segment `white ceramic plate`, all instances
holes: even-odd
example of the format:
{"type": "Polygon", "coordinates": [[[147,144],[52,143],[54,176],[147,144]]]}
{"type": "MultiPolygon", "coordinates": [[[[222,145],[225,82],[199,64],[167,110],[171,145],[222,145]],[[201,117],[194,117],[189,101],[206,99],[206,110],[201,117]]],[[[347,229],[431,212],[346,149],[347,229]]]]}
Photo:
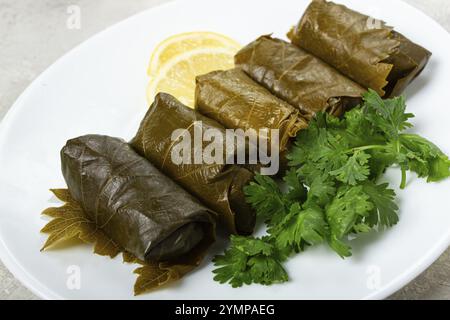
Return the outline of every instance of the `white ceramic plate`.
{"type": "MultiPolygon", "coordinates": [[[[132,289],[135,277],[132,273],[134,266],[92,254],[90,246],[75,246],[65,250],[39,251],[46,237],[38,232],[47,221],[39,213],[45,208],[57,204],[48,192],[49,188],[65,186],[60,170],[59,151],[67,139],[89,133],[96,133],[131,138],[147,108],[145,100],[146,69],[150,54],[157,43],[173,34],[197,30],[216,31],[232,37],[244,44],[262,34],[273,33],[282,38],[287,30],[298,21],[309,0],[229,0],[225,1],[195,0],[172,2],[141,13],[101,33],[69,53],[46,71],[24,92],[1,123],[0,134],[0,257],[9,269],[28,287],[43,298],[133,298],[132,289]],[[74,269],[69,266],[78,266],[81,273],[81,289],[72,291],[67,284],[74,269]]],[[[145,299],[334,299],[385,298],[405,285],[424,270],[448,247],[450,240],[450,180],[439,184],[428,184],[410,175],[407,190],[398,193],[401,219],[399,224],[387,232],[368,235],[353,242],[354,257],[343,261],[325,246],[312,249],[290,260],[286,265],[291,279],[286,284],[263,287],[255,285],[236,289],[212,281],[212,264],[207,260],[201,267],[174,286],[139,297],[145,299]]],[[[421,76],[407,91],[409,111],[416,114],[416,131],[438,144],[446,153],[450,155],[450,110],[447,105],[450,98],[448,87],[450,71],[450,35],[435,22],[417,10],[400,1],[384,0],[341,0],[355,9],[381,18],[434,53],[432,61],[421,76]]],[[[392,168],[386,177],[394,186],[399,184],[399,171],[392,168]]]]}

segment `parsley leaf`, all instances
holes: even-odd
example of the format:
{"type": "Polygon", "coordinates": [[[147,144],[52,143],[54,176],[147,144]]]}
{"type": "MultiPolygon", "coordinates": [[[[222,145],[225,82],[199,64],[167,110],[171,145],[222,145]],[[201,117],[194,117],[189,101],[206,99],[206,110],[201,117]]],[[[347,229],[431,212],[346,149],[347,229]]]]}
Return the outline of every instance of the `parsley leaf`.
{"type": "Polygon", "coordinates": [[[307,201],[308,206],[313,205],[317,205],[323,207],[331,201],[335,194],[336,190],[334,182],[329,179],[327,179],[323,176],[318,176],[311,183],[307,197],[307,201]]]}
{"type": "Polygon", "coordinates": [[[362,151],[360,152],[356,152],[348,159],[346,164],[340,168],[336,170],[331,171],[330,175],[336,176],[337,180],[350,185],[355,185],[359,182],[367,180],[369,175],[370,171],[368,164],[369,159],[370,155],[362,151]]]}
{"type": "Polygon", "coordinates": [[[244,192],[247,198],[247,202],[251,204],[255,209],[258,217],[260,217],[270,225],[275,224],[283,219],[288,210],[284,201],[284,197],[279,187],[273,179],[267,176],[263,176],[258,173],[255,177],[255,182],[252,182],[244,188],[244,192]]]}
{"type": "Polygon", "coordinates": [[[340,240],[338,239],[336,235],[330,234],[328,239],[328,243],[330,247],[331,248],[342,258],[348,257],[352,256],[351,247],[346,244],[340,240]]]}
{"type": "Polygon", "coordinates": [[[385,227],[390,227],[398,223],[399,219],[397,212],[399,208],[395,202],[395,192],[389,188],[387,183],[378,185],[371,181],[367,181],[363,186],[363,191],[370,197],[370,201],[374,204],[373,210],[367,220],[369,226],[375,226],[379,224],[385,227]]]}
{"type": "Polygon", "coordinates": [[[349,233],[360,217],[366,217],[374,207],[370,200],[369,196],[364,191],[362,186],[351,187],[345,186],[341,186],[336,196],[329,205],[326,210],[326,217],[330,226],[331,234],[339,238],[341,238],[349,233]]]}
{"type": "Polygon", "coordinates": [[[249,272],[252,278],[254,282],[264,285],[270,285],[274,283],[279,283],[288,281],[288,276],[281,263],[275,258],[258,255],[251,258],[248,261],[249,272]]]}
{"type": "Polygon", "coordinates": [[[212,271],[215,275],[214,280],[223,283],[229,282],[234,287],[239,287],[245,284],[256,283],[266,285],[280,282],[284,282],[288,280],[288,276],[281,263],[287,258],[283,253],[278,251],[274,245],[270,243],[268,238],[257,239],[252,237],[231,236],[231,247],[227,249],[223,255],[216,256],[213,261],[218,268],[212,271]]]}
{"type": "Polygon", "coordinates": [[[288,275],[281,265],[291,254],[300,252],[311,246],[327,242],[330,248],[343,258],[352,255],[351,247],[345,239],[351,234],[356,235],[394,226],[399,221],[398,207],[395,201],[396,193],[385,183],[380,185],[377,181],[387,168],[395,164],[400,166],[402,174],[401,188],[405,187],[407,170],[414,171],[429,182],[442,180],[450,176],[450,160],[436,145],[417,135],[403,132],[412,126],[409,120],[414,116],[406,111],[405,97],[383,100],[373,89],[363,95],[363,104],[346,113],[342,119],[320,112],[311,121],[308,128],[300,132],[288,156],[290,168],[283,179],[287,188],[281,188],[275,180],[258,174],[253,182],[245,188],[247,200],[257,212],[257,216],[265,220],[268,235],[261,238],[231,236],[231,247],[222,255],[215,258],[215,280],[223,283],[228,282],[234,287],[252,283],[267,284],[287,281],[288,275]]]}
{"type": "Polygon", "coordinates": [[[436,146],[432,143],[424,138],[414,134],[402,134],[399,138],[402,147],[401,151],[403,152],[407,166],[410,170],[416,172],[421,177],[427,177],[428,182],[437,182],[450,176],[450,161],[446,155],[436,146]]]}
{"type": "Polygon", "coordinates": [[[291,206],[290,212],[283,223],[281,228],[276,234],[276,242],[279,247],[285,247],[292,246],[296,248],[302,248],[302,242],[305,242],[309,245],[314,245],[324,242],[326,231],[326,222],[324,218],[324,214],[319,207],[302,209],[301,205],[297,203],[291,206]]]}
{"type": "Polygon", "coordinates": [[[290,201],[300,201],[302,202],[306,200],[307,194],[307,190],[301,181],[297,173],[297,169],[291,168],[286,174],[284,178],[282,179],[286,182],[288,189],[288,191],[286,195],[286,199],[290,201]]]}
{"type": "Polygon", "coordinates": [[[408,128],[413,127],[408,121],[409,119],[414,117],[414,115],[410,113],[405,113],[406,106],[405,97],[402,96],[391,99],[384,100],[373,90],[369,89],[369,91],[363,95],[365,109],[368,111],[366,117],[373,125],[379,129],[391,139],[395,139],[398,137],[399,133],[408,128]]]}

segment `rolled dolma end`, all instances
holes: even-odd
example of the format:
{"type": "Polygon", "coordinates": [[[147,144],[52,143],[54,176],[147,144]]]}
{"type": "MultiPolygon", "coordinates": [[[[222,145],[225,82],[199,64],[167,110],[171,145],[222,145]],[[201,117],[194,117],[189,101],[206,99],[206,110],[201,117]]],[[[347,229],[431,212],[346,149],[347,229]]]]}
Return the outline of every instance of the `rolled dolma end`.
{"type": "Polygon", "coordinates": [[[309,120],[318,112],[328,112],[337,116],[361,102],[361,95],[367,90],[343,75],[331,66],[300,48],[288,42],[266,35],[260,37],[243,48],[236,54],[235,59],[236,66],[240,68],[255,81],[267,89],[273,94],[298,109],[305,118],[309,120]]]}
{"type": "Polygon", "coordinates": [[[129,252],[139,259],[148,262],[189,260],[191,255],[197,256],[205,251],[215,239],[215,224],[212,217],[213,213],[156,168],[148,161],[133,150],[130,145],[120,139],[98,135],[87,135],[68,141],[61,151],[62,171],[71,195],[82,207],[87,219],[92,222],[125,251],[129,252]]]}
{"type": "Polygon", "coordinates": [[[401,95],[410,83],[422,73],[429,61],[432,55],[430,51],[413,42],[398,32],[392,31],[392,38],[398,40],[400,43],[398,50],[388,58],[385,62],[392,64],[393,68],[388,77],[388,84],[384,89],[386,93],[385,97],[393,97],[401,95]]]}
{"type": "Polygon", "coordinates": [[[204,115],[216,120],[227,128],[234,129],[241,129],[245,131],[249,129],[255,130],[257,134],[261,133],[260,129],[279,129],[279,140],[280,151],[286,150],[286,146],[290,138],[296,137],[298,131],[307,127],[307,122],[299,113],[299,111],[289,104],[273,95],[266,89],[254,81],[240,69],[232,69],[225,71],[214,71],[196,78],[196,84],[195,105],[197,110],[204,115]]]}
{"type": "Polygon", "coordinates": [[[384,22],[352,10],[345,6],[323,0],[313,0],[306,10],[299,23],[288,33],[288,37],[293,43],[320,58],[366,88],[372,88],[382,96],[388,97],[400,94],[413,79],[418,76],[426,65],[431,55],[429,51],[414,43],[395,31],[384,22]]]}
{"type": "MultiPolygon", "coordinates": [[[[142,121],[136,136],[132,139],[131,144],[136,151],[148,159],[158,168],[206,205],[217,213],[219,224],[225,227],[229,232],[238,234],[247,235],[253,233],[256,217],[254,210],[246,203],[243,188],[253,180],[254,174],[245,168],[237,165],[226,164],[226,159],[222,159],[222,163],[206,163],[202,158],[196,159],[195,155],[200,155],[195,143],[196,130],[202,132],[212,128],[220,137],[223,144],[223,150],[226,150],[226,137],[225,128],[217,122],[182,104],[175,98],[169,94],[159,93],[142,121]],[[180,163],[172,161],[172,153],[180,138],[190,142],[187,147],[188,151],[186,160],[183,149],[183,159],[180,163]]],[[[201,147],[204,151],[210,142],[201,139],[201,147]]]]}

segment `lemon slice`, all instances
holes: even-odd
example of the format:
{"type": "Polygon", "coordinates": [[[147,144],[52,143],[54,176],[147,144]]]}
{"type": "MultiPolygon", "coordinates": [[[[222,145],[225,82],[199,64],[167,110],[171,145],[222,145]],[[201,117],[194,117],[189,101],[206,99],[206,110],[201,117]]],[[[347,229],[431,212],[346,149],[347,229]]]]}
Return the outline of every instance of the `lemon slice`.
{"type": "Polygon", "coordinates": [[[238,51],[240,47],[239,43],[228,37],[214,32],[191,32],[187,33],[182,33],[170,37],[160,43],[153,52],[151,58],[148,69],[148,75],[153,76],[157,74],[159,68],[174,57],[185,52],[204,47],[230,48],[238,51]]]}
{"type": "Polygon", "coordinates": [[[152,103],[156,94],[160,92],[170,93],[184,104],[193,108],[195,100],[195,77],[216,70],[224,70],[233,68],[234,64],[233,57],[236,52],[227,48],[206,47],[189,51],[179,55],[175,56],[161,67],[155,77],[150,80],[147,92],[148,103],[152,103]]]}

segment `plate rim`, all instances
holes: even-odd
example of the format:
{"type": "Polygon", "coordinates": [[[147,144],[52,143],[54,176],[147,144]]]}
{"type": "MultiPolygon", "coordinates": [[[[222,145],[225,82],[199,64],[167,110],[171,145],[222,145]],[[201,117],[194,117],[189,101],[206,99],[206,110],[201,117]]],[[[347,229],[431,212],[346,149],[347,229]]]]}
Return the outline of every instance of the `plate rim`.
{"type": "MultiPolygon", "coordinates": [[[[34,79],[19,96],[7,111],[4,116],[0,121],[0,148],[8,130],[19,112],[24,108],[23,100],[25,100],[37,83],[53,71],[64,60],[68,57],[75,55],[78,51],[101,35],[121,26],[132,20],[153,10],[168,6],[175,6],[182,0],[168,0],[167,2],[159,3],[117,22],[94,34],[69,50],[57,59],[34,79]]],[[[428,252],[402,273],[398,275],[390,282],[381,288],[366,296],[360,299],[369,300],[385,299],[407,285],[434,263],[450,246],[450,226],[447,233],[442,236],[441,240],[434,245],[428,252]]],[[[56,293],[41,281],[24,270],[21,264],[16,261],[15,255],[11,252],[0,235],[0,260],[14,277],[24,286],[37,296],[42,299],[48,300],[52,299],[59,300],[67,299],[56,293]]],[[[396,0],[409,7],[429,22],[446,33],[450,37],[450,33],[438,22],[433,18],[421,10],[410,4],[402,0],[396,0]]],[[[190,0],[193,1],[203,1],[201,0],[190,0]]]]}

